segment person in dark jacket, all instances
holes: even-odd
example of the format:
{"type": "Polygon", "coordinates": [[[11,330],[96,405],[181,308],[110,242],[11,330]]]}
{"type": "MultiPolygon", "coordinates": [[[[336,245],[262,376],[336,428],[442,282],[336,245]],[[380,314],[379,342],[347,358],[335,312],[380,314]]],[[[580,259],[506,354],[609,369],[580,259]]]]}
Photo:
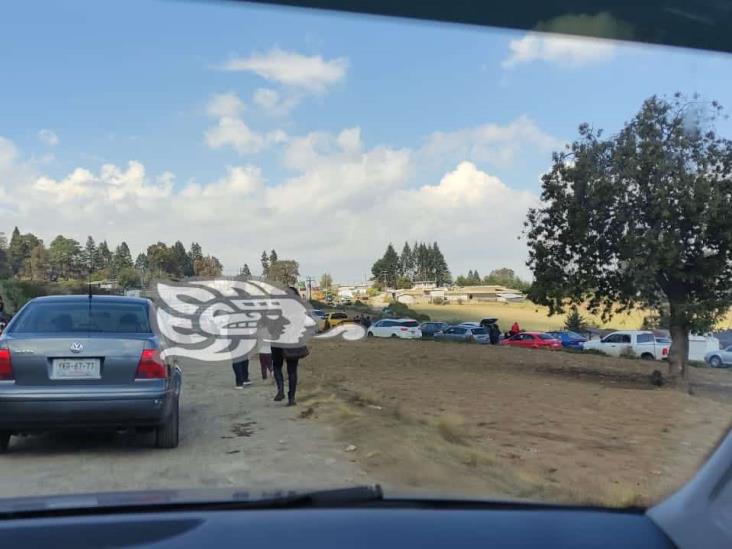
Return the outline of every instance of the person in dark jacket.
{"type": "MultiPolygon", "coordinates": [[[[287,367],[288,383],[288,406],[292,406],[296,405],[296,394],[298,378],[298,370],[299,360],[308,354],[307,346],[300,347],[288,348],[279,347],[273,343],[271,347],[273,374],[277,388],[277,392],[273,401],[281,401],[285,399],[284,388],[284,379],[283,368],[286,363],[287,367]]],[[[299,297],[299,294],[295,288],[289,287],[290,291],[299,297]]]]}
{"type": "Polygon", "coordinates": [[[496,323],[489,324],[489,336],[491,344],[495,345],[499,343],[500,337],[500,329],[496,323]]]}

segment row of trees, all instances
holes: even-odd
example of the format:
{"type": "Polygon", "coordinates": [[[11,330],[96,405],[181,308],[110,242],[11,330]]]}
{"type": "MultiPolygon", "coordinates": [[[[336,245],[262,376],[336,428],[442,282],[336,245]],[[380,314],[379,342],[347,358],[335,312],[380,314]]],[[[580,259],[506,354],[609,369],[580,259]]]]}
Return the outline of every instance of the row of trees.
{"type": "Polygon", "coordinates": [[[405,241],[401,254],[397,254],[392,244],[388,245],[384,255],[374,263],[371,270],[373,279],[380,287],[401,288],[410,288],[416,281],[431,281],[440,285],[449,284],[451,280],[450,269],[436,241],[432,245],[421,242],[416,242],[411,246],[405,241]]]}
{"type": "Polygon", "coordinates": [[[58,234],[47,247],[43,240],[31,233],[22,234],[15,226],[9,243],[4,234],[0,233],[0,278],[11,278],[44,282],[55,282],[61,280],[95,280],[114,279],[123,287],[139,286],[146,279],[161,276],[178,278],[189,276],[216,276],[222,273],[222,265],[216,257],[204,254],[200,245],[194,242],[188,251],[179,240],[170,247],[161,241],[150,245],[145,252],[139,253],[134,261],[129,246],[123,241],[112,250],[106,241],[96,242],[90,235],[83,246],[74,239],[58,234]]]}
{"type": "Polygon", "coordinates": [[[466,276],[461,275],[457,277],[455,281],[456,285],[461,286],[492,285],[498,285],[523,291],[528,291],[530,287],[530,283],[519,278],[511,268],[501,268],[492,271],[486,276],[481,278],[478,270],[470,270],[466,276]]]}

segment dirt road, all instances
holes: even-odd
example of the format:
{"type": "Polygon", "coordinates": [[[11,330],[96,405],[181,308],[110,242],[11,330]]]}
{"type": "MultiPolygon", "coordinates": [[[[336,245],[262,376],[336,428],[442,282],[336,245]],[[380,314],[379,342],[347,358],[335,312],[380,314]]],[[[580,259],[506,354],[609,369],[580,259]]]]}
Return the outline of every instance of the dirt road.
{"type": "MultiPolygon", "coordinates": [[[[154,448],[152,435],[100,434],[56,434],[12,439],[10,452],[0,457],[0,497],[139,489],[230,486],[258,488],[308,488],[363,483],[368,480],[343,445],[335,441],[328,426],[301,419],[297,408],[288,408],[271,400],[274,393],[271,381],[264,382],[254,375],[255,384],[243,390],[233,389],[233,375],[230,367],[201,366],[183,363],[184,381],[181,405],[181,439],[179,449],[161,450],[154,448]]],[[[257,373],[258,365],[252,364],[252,373],[257,373]]]]}

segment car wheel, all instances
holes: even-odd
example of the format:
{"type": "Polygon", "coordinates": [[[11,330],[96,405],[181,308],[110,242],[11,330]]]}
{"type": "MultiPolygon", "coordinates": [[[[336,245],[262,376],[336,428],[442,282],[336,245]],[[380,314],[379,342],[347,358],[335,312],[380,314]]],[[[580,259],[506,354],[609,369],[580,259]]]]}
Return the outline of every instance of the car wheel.
{"type": "Polygon", "coordinates": [[[643,353],[640,358],[644,360],[654,360],[655,358],[653,354],[649,353],[643,353]]]}
{"type": "Polygon", "coordinates": [[[0,453],[4,453],[7,452],[11,435],[10,432],[5,431],[1,431],[3,432],[0,432],[0,453]]]}
{"type": "Polygon", "coordinates": [[[369,331],[368,330],[367,335],[368,337],[372,337],[374,336],[373,332],[369,331]]]}
{"type": "Polygon", "coordinates": [[[719,356],[714,356],[710,358],[710,366],[714,368],[718,368],[722,366],[722,362],[719,356]]]}
{"type": "Polygon", "coordinates": [[[396,338],[399,336],[395,333],[392,333],[390,337],[392,338],[396,338]]]}
{"type": "Polygon", "coordinates": [[[156,428],[156,446],[159,448],[164,448],[169,449],[177,447],[179,442],[179,404],[176,398],[171,414],[164,424],[156,428]]]}

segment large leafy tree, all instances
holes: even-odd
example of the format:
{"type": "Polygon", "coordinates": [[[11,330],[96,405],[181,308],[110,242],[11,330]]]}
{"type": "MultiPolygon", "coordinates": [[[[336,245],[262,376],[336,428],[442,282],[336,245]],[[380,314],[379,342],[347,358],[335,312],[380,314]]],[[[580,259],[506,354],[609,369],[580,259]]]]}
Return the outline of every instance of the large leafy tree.
{"type": "Polygon", "coordinates": [[[332,276],[328,273],[324,273],[320,278],[319,282],[321,290],[327,291],[328,290],[333,286],[333,280],[332,276]]]}
{"type": "Polygon", "coordinates": [[[82,253],[79,241],[59,235],[54,238],[48,249],[48,259],[51,272],[51,276],[54,280],[59,277],[67,279],[77,278],[86,274],[86,269],[82,267],[82,253]]]}
{"type": "Polygon", "coordinates": [[[299,265],[297,261],[283,259],[279,259],[269,264],[268,277],[271,280],[290,286],[295,284],[299,275],[299,265]]]}
{"type": "Polygon", "coordinates": [[[604,139],[602,132],[584,124],[579,127],[579,138],[564,152],[554,154],[552,169],[543,176],[542,206],[528,212],[527,233],[530,251],[528,264],[536,277],[530,293],[534,301],[548,305],[552,313],[559,312],[569,303],[586,303],[591,310],[609,318],[613,313],[640,306],[668,314],[672,344],[669,356],[669,374],[686,376],[689,332],[707,332],[732,304],[732,141],[718,136],[714,123],[723,115],[720,104],[677,95],[671,99],[651,97],[618,134],[604,139]]]}

